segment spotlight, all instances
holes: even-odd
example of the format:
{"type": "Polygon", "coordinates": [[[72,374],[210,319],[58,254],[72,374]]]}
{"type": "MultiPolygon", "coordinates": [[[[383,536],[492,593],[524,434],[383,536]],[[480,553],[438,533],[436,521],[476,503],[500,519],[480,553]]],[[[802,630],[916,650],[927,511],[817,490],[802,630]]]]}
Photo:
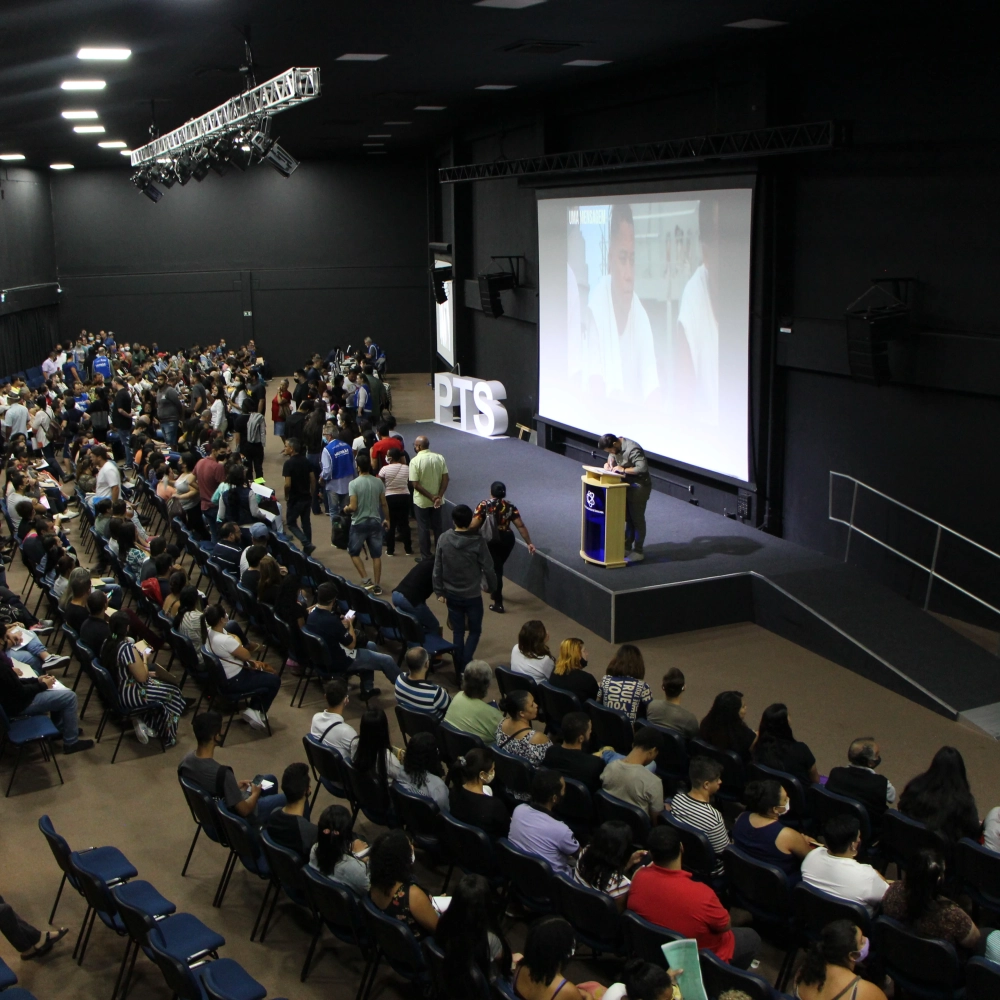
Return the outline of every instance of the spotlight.
{"type": "Polygon", "coordinates": [[[275,169],[285,177],[288,177],[296,170],[300,163],[278,144],[274,142],[271,147],[269,152],[261,158],[271,164],[275,169]]]}
{"type": "Polygon", "coordinates": [[[157,173],[157,181],[169,190],[176,182],[177,177],[173,164],[169,163],[161,166],[157,173]]]}
{"type": "Polygon", "coordinates": [[[178,180],[182,186],[186,185],[191,178],[194,167],[192,156],[189,152],[184,152],[175,162],[175,170],[178,180]]]}
{"type": "Polygon", "coordinates": [[[162,198],[162,192],[151,183],[151,171],[148,169],[143,169],[136,172],[131,179],[134,185],[153,202],[156,203],[162,198]]]}
{"type": "Polygon", "coordinates": [[[236,167],[241,171],[245,171],[251,165],[254,155],[253,148],[247,135],[238,135],[234,137],[227,161],[232,165],[236,167]]]}
{"type": "Polygon", "coordinates": [[[208,161],[210,168],[216,172],[220,177],[226,173],[228,157],[229,140],[225,139],[221,139],[213,145],[207,148],[208,161]]]}
{"type": "Polygon", "coordinates": [[[256,131],[250,138],[250,143],[254,151],[263,159],[270,151],[272,147],[276,144],[276,140],[271,138],[261,131],[256,131]]]}
{"type": "Polygon", "coordinates": [[[206,177],[210,167],[209,151],[204,147],[200,147],[194,154],[194,163],[192,172],[195,179],[200,182],[206,177]]]}

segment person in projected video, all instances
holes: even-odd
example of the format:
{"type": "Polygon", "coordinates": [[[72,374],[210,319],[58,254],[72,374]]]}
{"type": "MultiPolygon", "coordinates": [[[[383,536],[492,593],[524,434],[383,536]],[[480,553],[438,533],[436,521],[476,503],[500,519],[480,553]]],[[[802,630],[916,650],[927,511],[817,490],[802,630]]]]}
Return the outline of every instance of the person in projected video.
{"type": "Polygon", "coordinates": [[[648,401],[660,388],[650,322],[646,311],[635,292],[635,229],[630,207],[626,204],[612,205],[609,232],[608,273],[591,289],[585,321],[585,383],[593,393],[617,399],[648,401]]]}

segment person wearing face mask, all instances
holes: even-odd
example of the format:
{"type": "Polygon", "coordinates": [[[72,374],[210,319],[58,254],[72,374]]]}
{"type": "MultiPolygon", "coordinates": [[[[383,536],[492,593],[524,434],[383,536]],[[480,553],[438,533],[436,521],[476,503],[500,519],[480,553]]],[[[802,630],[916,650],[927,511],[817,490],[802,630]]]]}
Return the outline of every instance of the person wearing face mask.
{"type": "Polygon", "coordinates": [[[889,779],[876,771],[882,761],[879,745],[873,737],[861,737],[852,742],[848,751],[849,767],[836,767],[831,770],[827,782],[827,790],[859,801],[866,807],[871,821],[873,836],[877,835],[886,809],[896,802],[897,792],[889,779]]]}
{"type": "Polygon", "coordinates": [[[510,815],[503,800],[493,794],[490,786],[496,774],[492,757],[487,750],[477,747],[455,760],[449,770],[448,779],[452,786],[449,793],[449,811],[455,818],[485,831],[490,838],[507,837],[510,826],[510,815]]]}
{"type": "Polygon", "coordinates": [[[870,865],[859,863],[857,857],[861,844],[860,822],[853,814],[844,813],[830,817],[823,829],[825,845],[809,853],[801,862],[802,881],[838,898],[864,904],[872,914],[891,884],[870,865]]]}
{"type": "Polygon", "coordinates": [[[369,856],[370,899],[375,906],[389,916],[405,923],[419,940],[435,932],[439,917],[427,893],[413,881],[414,851],[407,835],[402,829],[394,829],[380,835],[373,844],[369,856]]]}
{"type": "Polygon", "coordinates": [[[859,928],[848,919],[832,921],[824,927],[819,938],[811,944],[796,979],[794,996],[800,1000],[886,1000],[886,995],[878,986],[862,979],[855,969],[856,963],[862,962],[868,957],[869,943],[859,928]]]}
{"type": "Polygon", "coordinates": [[[792,883],[799,881],[801,860],[819,845],[799,832],[783,824],[780,819],[789,812],[789,800],[786,791],[777,780],[751,781],[745,788],[743,800],[748,808],[737,818],[734,828],[734,845],[752,858],[781,869],[792,883]]]}
{"type": "Polygon", "coordinates": [[[551,675],[548,679],[550,684],[575,694],[583,705],[588,699],[598,700],[599,687],[596,678],[586,670],[588,664],[583,639],[572,637],[563,640],[560,645],[557,659],[551,675]]]}

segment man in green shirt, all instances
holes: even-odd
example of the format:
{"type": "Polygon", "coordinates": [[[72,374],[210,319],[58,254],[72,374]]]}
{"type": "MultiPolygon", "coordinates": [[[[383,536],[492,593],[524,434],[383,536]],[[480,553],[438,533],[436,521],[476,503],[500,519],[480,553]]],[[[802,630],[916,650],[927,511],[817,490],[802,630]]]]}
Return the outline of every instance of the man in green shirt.
{"type": "Polygon", "coordinates": [[[431,558],[430,534],[433,530],[435,546],[444,529],[442,511],[443,499],[449,483],[448,469],[444,456],[430,451],[428,437],[421,435],[414,442],[415,453],[409,465],[409,480],[414,488],[414,501],[420,549],[419,561],[431,558]]]}
{"type": "Polygon", "coordinates": [[[348,543],[348,552],[362,579],[362,586],[379,596],[382,592],[380,585],[383,530],[389,529],[389,513],[383,480],[371,475],[371,463],[367,452],[360,452],[356,461],[359,475],[349,483],[349,499],[346,510],[352,514],[348,543]],[[372,577],[368,577],[360,554],[365,543],[372,558],[372,577]]]}
{"type": "Polygon", "coordinates": [[[495,743],[497,728],[504,717],[499,709],[485,701],[493,675],[490,665],[483,660],[471,660],[465,667],[462,677],[462,690],[453,699],[443,720],[458,729],[478,736],[488,745],[495,743]]]}

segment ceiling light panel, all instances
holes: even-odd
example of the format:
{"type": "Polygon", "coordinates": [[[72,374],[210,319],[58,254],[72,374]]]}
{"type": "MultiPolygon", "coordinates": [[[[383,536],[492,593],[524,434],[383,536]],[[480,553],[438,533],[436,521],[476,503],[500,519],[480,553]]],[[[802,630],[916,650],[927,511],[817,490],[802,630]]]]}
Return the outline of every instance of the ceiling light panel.
{"type": "Polygon", "coordinates": [[[391,138],[391,134],[370,134],[366,137],[369,139],[382,139],[391,138]]]}
{"type": "Polygon", "coordinates": [[[80,134],[97,133],[103,133],[106,131],[104,125],[89,125],[85,126],[74,126],[73,131],[80,134]]]}
{"type": "Polygon", "coordinates": [[[95,119],[99,118],[97,110],[67,110],[61,112],[61,117],[67,120],[79,120],[95,119]]]}
{"type": "Polygon", "coordinates": [[[612,60],[590,59],[578,59],[566,62],[562,65],[569,67],[592,68],[598,67],[610,64],[612,60]]]}
{"type": "Polygon", "coordinates": [[[103,141],[98,143],[98,147],[108,149],[123,149],[127,147],[126,143],[122,141],[103,141]]]}
{"type": "Polygon", "coordinates": [[[119,151],[121,156],[131,156],[132,150],[126,148],[119,151]]]}
{"type": "Polygon", "coordinates": [[[61,89],[65,91],[103,90],[106,86],[106,81],[102,80],[67,80],[62,82],[61,89]]]}
{"type": "Polygon", "coordinates": [[[546,0],[478,0],[472,5],[481,7],[518,10],[537,5],[546,2],[546,0]]]}
{"type": "Polygon", "coordinates": [[[25,155],[18,153],[5,153],[0,155],[0,161],[20,161],[25,159],[25,155]]]}
{"type": "Polygon", "coordinates": [[[74,169],[74,165],[70,163],[53,163],[49,165],[51,170],[61,171],[70,170],[74,169]]]}
{"type": "Polygon", "coordinates": [[[387,58],[388,53],[345,53],[338,57],[336,61],[355,62],[375,62],[387,58]]]}
{"type": "Polygon", "coordinates": [[[481,91],[504,91],[516,89],[516,85],[500,84],[484,84],[476,87],[475,89],[481,91]]]}
{"type": "Polygon", "coordinates": [[[131,54],[131,50],[126,48],[104,48],[84,47],[79,50],[77,54],[77,58],[83,60],[108,61],[120,61],[127,60],[131,54]]]}
{"type": "Polygon", "coordinates": [[[787,25],[785,21],[767,19],[763,18],[749,18],[743,20],[726,24],[725,27],[752,30],[762,30],[787,25]]]}
{"type": "Polygon", "coordinates": [[[436,112],[446,110],[446,106],[424,105],[419,105],[414,108],[415,111],[421,111],[436,112]]]}

